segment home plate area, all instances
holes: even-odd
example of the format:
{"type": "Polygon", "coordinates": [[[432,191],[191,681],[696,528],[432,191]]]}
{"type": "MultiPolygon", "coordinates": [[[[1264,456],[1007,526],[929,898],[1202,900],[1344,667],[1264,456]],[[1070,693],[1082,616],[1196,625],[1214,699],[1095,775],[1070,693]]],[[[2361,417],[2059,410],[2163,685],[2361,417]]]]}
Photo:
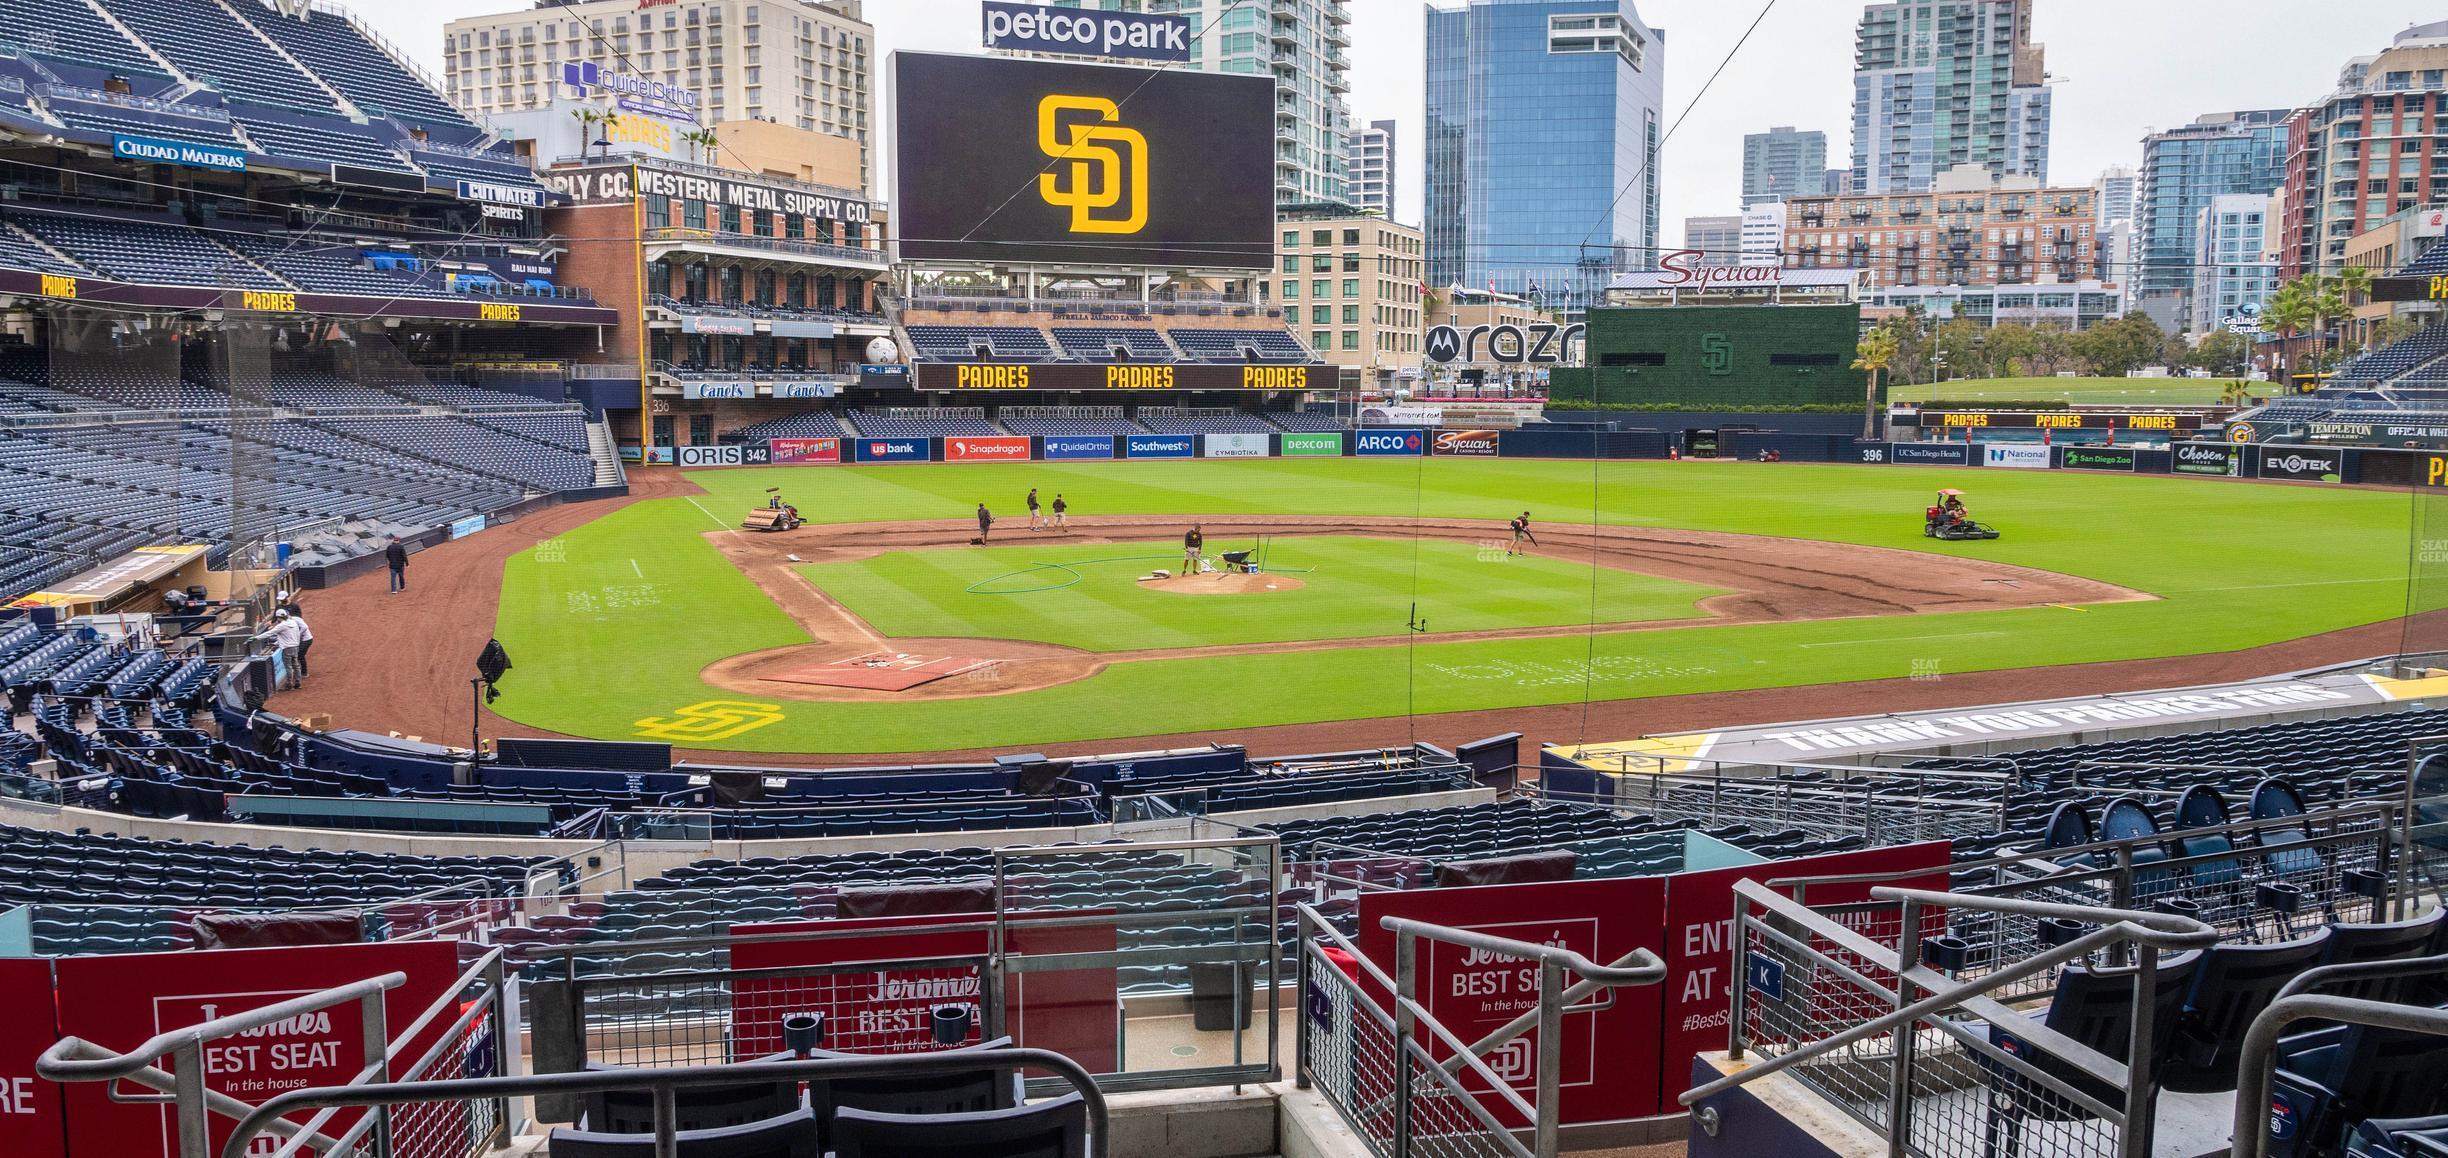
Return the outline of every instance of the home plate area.
{"type": "Polygon", "coordinates": [[[833,687],[886,691],[904,691],[938,680],[991,666],[992,660],[964,656],[934,657],[889,651],[876,651],[857,656],[765,674],[762,678],[774,681],[833,687]]]}

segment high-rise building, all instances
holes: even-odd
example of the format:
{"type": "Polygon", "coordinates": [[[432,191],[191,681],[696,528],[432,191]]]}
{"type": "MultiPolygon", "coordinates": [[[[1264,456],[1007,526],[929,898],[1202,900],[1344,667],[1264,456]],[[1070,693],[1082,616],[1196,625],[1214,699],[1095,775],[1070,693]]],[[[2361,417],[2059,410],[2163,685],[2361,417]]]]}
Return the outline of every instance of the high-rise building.
{"type": "Polygon", "coordinates": [[[1356,208],[1373,211],[1391,217],[1394,211],[1396,173],[1396,122],[1389,120],[1378,120],[1344,134],[1344,149],[1349,178],[1350,203],[1356,208]]]}
{"type": "Polygon", "coordinates": [[[2318,101],[2288,119],[2281,273],[2290,278],[2308,271],[2333,272],[2345,262],[2349,241],[2408,208],[2430,202],[2448,202],[2448,20],[2408,27],[2381,53],[2351,59],[2340,71],[2337,88],[2318,101]]]}
{"type": "Polygon", "coordinates": [[[2171,330],[2195,328],[2188,301],[2196,284],[2192,265],[2197,248],[2195,234],[2203,210],[2217,195],[2235,193],[2268,194],[2284,181],[2287,109],[2214,113],[2198,117],[2192,124],[2143,137],[2143,162],[2136,186],[2134,243],[2138,265],[2129,278],[2134,305],[2171,330]]]}
{"type": "Polygon", "coordinates": [[[1834,196],[1843,194],[1851,190],[1851,170],[1846,168],[1828,168],[1824,173],[1820,191],[1821,195],[1834,196]]]}
{"type": "Polygon", "coordinates": [[[1526,294],[1537,285],[1541,301],[1570,308],[1598,302],[1616,271],[1653,264],[1660,241],[1658,149],[1663,131],[1663,36],[1642,22],[1631,0],[1467,0],[1429,8],[1426,24],[1426,229],[1431,283],[1526,294]]]}
{"type": "Polygon", "coordinates": [[[2137,174],[2128,166],[2115,166],[2103,171],[2094,184],[2098,197],[2098,223],[2104,227],[2133,220],[2137,174]]]}
{"type": "Polygon", "coordinates": [[[643,103],[665,107],[706,125],[733,120],[767,120],[852,139],[859,144],[862,186],[872,186],[872,27],[863,20],[863,0],[703,0],[649,7],[632,0],[578,0],[450,21],[445,25],[444,74],[449,93],[459,106],[478,116],[552,109],[586,93],[563,85],[563,64],[583,64],[632,82],[665,85],[662,98],[647,97],[643,103]]]}
{"type": "Polygon", "coordinates": [[[1187,16],[1194,31],[1190,67],[1209,71],[1274,76],[1277,82],[1277,152],[1274,175],[1278,205],[1352,204],[1345,160],[1345,135],[1352,127],[1347,100],[1350,38],[1348,0],[1102,0],[1052,0],[1057,6],[1187,16]]]}
{"type": "Polygon", "coordinates": [[[1279,212],[1280,248],[1288,266],[1298,265],[1300,274],[1284,273],[1272,284],[1261,281],[1261,301],[1281,305],[1287,327],[1304,339],[1321,359],[1354,372],[1363,388],[1386,390],[1400,377],[1414,377],[1422,365],[1424,242],[1420,230],[1372,213],[1356,213],[1340,205],[1287,207],[1279,212]]]}
{"type": "MultiPolygon", "coordinates": [[[[2026,305],[2040,312],[2033,317],[2090,324],[2098,311],[2087,308],[2067,315],[2049,311],[2076,303],[2078,290],[2094,299],[2113,294],[2099,248],[2094,191],[2089,187],[2045,188],[2027,177],[1996,178],[1979,164],[1967,163],[1939,177],[1930,192],[1793,199],[1784,204],[1788,217],[1783,248],[1787,267],[1869,270],[1869,291],[1934,287],[1951,291],[1994,286],[2037,286],[2035,294],[1974,296],[2010,312],[2026,305]]],[[[1886,294],[1882,300],[1901,302],[1919,295],[1918,291],[1886,294]]],[[[1990,321],[1976,306],[1966,312],[1990,321]]]]}
{"type": "Polygon", "coordinates": [[[1710,215],[1685,217],[1683,229],[1683,249],[1701,252],[1701,265],[1738,265],[1741,252],[1743,217],[1735,215],[1710,215]]]}
{"type": "Polygon", "coordinates": [[[1764,133],[1751,133],[1744,136],[1742,203],[1746,209],[1763,202],[1822,193],[1826,168],[1827,142],[1823,131],[1798,131],[1790,126],[1777,126],[1764,133]]]}
{"type": "Polygon", "coordinates": [[[2031,42],[2032,0],[1899,0],[1869,5],[1858,25],[1851,153],[1851,192],[1877,193],[1930,191],[1938,175],[1962,164],[1979,164],[1994,174],[2047,181],[2051,112],[2042,47],[2031,42]]]}
{"type": "Polygon", "coordinates": [[[1776,266],[1781,264],[1789,207],[1784,201],[1771,201],[1747,208],[1740,218],[1740,265],[1760,265],[1776,266]]]}
{"type": "Polygon", "coordinates": [[[2227,193],[2213,196],[2197,216],[2192,272],[2194,280],[2188,329],[2202,335],[2224,326],[2245,324],[2256,318],[2277,284],[2277,267],[2267,242],[2275,223],[2268,217],[2269,195],[2265,193],[2227,193]]]}

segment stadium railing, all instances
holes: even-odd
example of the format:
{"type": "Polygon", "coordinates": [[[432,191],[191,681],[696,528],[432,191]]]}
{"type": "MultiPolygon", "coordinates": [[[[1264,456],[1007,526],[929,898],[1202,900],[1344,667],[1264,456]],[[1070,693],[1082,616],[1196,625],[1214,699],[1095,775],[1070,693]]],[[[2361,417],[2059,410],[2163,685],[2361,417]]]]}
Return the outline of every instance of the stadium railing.
{"type": "Polygon", "coordinates": [[[1527,789],[1545,799],[1709,824],[1738,823],[1777,828],[1795,828],[1823,837],[1861,836],[1875,846],[1990,835],[2005,828],[2005,792],[2018,782],[2015,772],[1894,770],[1851,765],[1787,763],[1765,768],[1704,760],[1620,753],[1582,763],[1603,766],[1608,774],[1596,791],[1580,792],[1540,783],[1527,789]],[[1783,773],[1825,773],[1824,780],[1792,780],[1783,773]]]}
{"type": "Polygon", "coordinates": [[[1425,1154],[1549,1158],[1559,1152],[1563,1017],[1589,1014],[1612,1005],[1614,988],[1654,985],[1666,978],[1665,964],[1645,949],[1604,965],[1565,949],[1388,916],[1381,925],[1396,935],[1396,972],[1390,976],[1315,908],[1298,904],[1298,986],[1310,1005],[1298,1023],[1296,1084],[1319,1091],[1372,1153],[1388,1158],[1425,1154]],[[1419,999],[1418,945],[1423,939],[1534,965],[1538,974],[1537,1005],[1475,1042],[1466,1042],[1442,1024],[1419,999]],[[1488,1065],[1488,1057],[1535,1030],[1536,1088],[1527,1099],[1488,1065]],[[1483,1103],[1479,1084],[1528,1125],[1528,1142],[1483,1103]]]}
{"type": "MultiPolygon", "coordinates": [[[[2310,970],[2289,982],[2248,1028],[2241,1052],[2231,1138],[2231,1158],[2269,1158],[2277,1114],[2272,1112],[2276,1072],[2283,1056],[2279,1045],[2288,1026],[2308,1020],[2448,1037],[2448,1010],[2309,992],[2331,981],[2436,977],[2448,969],[2448,955],[2332,966],[2310,970]]],[[[2435,1048],[2448,1049],[2448,1041],[2435,1048]]]]}

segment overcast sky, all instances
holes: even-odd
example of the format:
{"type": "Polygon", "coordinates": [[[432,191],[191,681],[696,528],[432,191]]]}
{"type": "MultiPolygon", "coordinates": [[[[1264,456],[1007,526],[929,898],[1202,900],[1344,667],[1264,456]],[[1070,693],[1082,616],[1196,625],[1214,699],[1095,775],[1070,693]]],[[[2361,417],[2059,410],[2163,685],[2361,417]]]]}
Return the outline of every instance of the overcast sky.
{"type": "MultiPolygon", "coordinates": [[[[2139,164],[2139,138],[2149,130],[2183,124],[2208,111],[2301,105],[2328,91],[2344,59],[2384,48],[2392,34],[2413,23],[2448,18],[2448,2],[2417,0],[2037,0],[2035,22],[2056,87],[2050,178],[2057,184],[2088,184],[2105,166],[2139,164]]],[[[1847,0],[1782,0],[1704,96],[1699,90],[1758,14],[1763,0],[1637,0],[1642,19],[1665,33],[1666,122],[1692,111],[1666,144],[1661,164],[1664,239],[1676,242],[1685,216],[1735,212],[1739,205],[1742,134],[1785,124],[1828,132],[1831,166],[1847,164],[1853,29],[1863,5],[1847,0]]],[[[1417,0],[1351,0],[1354,71],[1350,102],[1357,122],[1391,118],[1399,122],[1398,218],[1416,223],[1420,213],[1423,7],[1417,0]]],[[[944,51],[978,51],[978,0],[867,0],[880,54],[902,47],[944,51]]],[[[357,0],[358,13],[440,75],[441,25],[457,17],[509,10],[504,0],[357,0]]]]}

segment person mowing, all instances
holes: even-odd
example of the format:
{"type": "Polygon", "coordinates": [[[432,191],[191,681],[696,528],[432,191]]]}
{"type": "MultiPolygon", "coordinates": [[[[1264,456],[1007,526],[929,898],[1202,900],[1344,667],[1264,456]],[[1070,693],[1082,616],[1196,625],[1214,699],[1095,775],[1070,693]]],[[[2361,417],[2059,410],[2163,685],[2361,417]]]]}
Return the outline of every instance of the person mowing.
{"type": "Polygon", "coordinates": [[[1528,548],[1523,545],[1525,541],[1531,546],[1537,546],[1537,541],[1529,529],[1530,512],[1525,511],[1510,521],[1512,538],[1505,555],[1509,557],[1517,553],[1528,554],[1528,548]]]}
{"type": "Polygon", "coordinates": [[[984,545],[988,539],[993,521],[993,516],[984,503],[978,505],[976,515],[980,533],[976,541],[977,545],[984,545]]]}
{"type": "Polygon", "coordinates": [[[1035,530],[1041,529],[1040,503],[1037,489],[1032,487],[1026,495],[1025,504],[1027,509],[1030,529],[1035,530]]]}
{"type": "Polygon", "coordinates": [[[1197,574],[1203,550],[1203,533],[1199,526],[1195,525],[1184,535],[1184,575],[1197,574]]]}

